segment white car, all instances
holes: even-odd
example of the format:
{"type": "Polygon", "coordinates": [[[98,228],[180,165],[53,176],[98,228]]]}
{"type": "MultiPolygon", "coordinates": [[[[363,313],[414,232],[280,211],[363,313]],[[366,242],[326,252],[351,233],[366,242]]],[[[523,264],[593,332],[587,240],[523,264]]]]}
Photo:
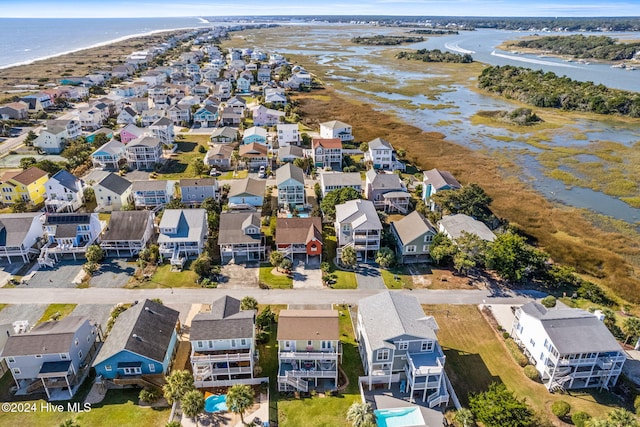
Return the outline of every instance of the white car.
{"type": "Polygon", "coordinates": [[[214,167],[210,170],[209,175],[212,176],[217,176],[221,175],[221,172],[218,171],[217,168],[214,167]]]}
{"type": "Polygon", "coordinates": [[[259,178],[266,178],[266,170],[264,166],[260,166],[260,167],[258,175],[259,178]]]}

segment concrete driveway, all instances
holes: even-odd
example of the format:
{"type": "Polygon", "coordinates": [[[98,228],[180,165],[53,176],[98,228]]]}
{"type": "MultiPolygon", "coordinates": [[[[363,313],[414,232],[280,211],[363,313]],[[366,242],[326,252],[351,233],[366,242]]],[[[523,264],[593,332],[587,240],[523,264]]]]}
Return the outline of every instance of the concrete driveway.
{"type": "Polygon", "coordinates": [[[258,288],[259,276],[259,263],[245,263],[241,264],[228,264],[222,267],[221,275],[224,277],[219,281],[218,288],[221,289],[239,289],[246,288],[253,289],[258,288]]]}
{"type": "Polygon", "coordinates": [[[34,326],[41,317],[48,306],[48,304],[20,304],[18,305],[11,305],[5,308],[0,311],[0,324],[10,324],[16,321],[27,320],[30,327],[34,326]]]}
{"type": "Polygon", "coordinates": [[[99,271],[90,279],[90,287],[117,288],[121,288],[126,285],[135,272],[136,266],[135,262],[128,262],[124,259],[109,258],[101,266],[99,271]]]}
{"type": "Polygon", "coordinates": [[[19,287],[44,288],[76,288],[83,273],[82,266],[86,260],[74,260],[70,259],[61,261],[57,263],[52,267],[42,267],[34,273],[25,285],[19,285],[19,287]]]}
{"type": "Polygon", "coordinates": [[[110,314],[115,305],[113,304],[80,304],[71,312],[70,316],[83,316],[88,318],[91,323],[96,322],[102,326],[103,331],[105,331],[110,314]]]}
{"type": "Polygon", "coordinates": [[[358,286],[358,289],[386,289],[385,285],[378,267],[370,264],[359,264],[356,270],[356,278],[358,286]]]}
{"type": "Polygon", "coordinates": [[[317,264],[306,264],[302,261],[298,261],[293,272],[293,289],[322,289],[324,286],[322,282],[322,272],[317,264]]]}

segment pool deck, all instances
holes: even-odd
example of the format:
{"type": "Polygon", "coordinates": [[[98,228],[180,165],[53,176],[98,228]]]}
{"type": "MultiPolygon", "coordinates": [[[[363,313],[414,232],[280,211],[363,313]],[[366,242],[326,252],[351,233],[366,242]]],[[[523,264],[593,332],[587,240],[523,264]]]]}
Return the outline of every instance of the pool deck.
{"type": "Polygon", "coordinates": [[[425,424],[418,426],[405,426],[408,427],[443,427],[443,413],[437,408],[431,409],[418,399],[414,404],[408,401],[409,396],[405,393],[401,393],[399,387],[399,383],[393,383],[391,389],[373,389],[369,392],[366,387],[364,390],[366,402],[372,405],[373,409],[390,409],[397,408],[416,407],[420,408],[425,424]]]}
{"type": "MultiPolygon", "coordinates": [[[[181,421],[181,427],[245,427],[242,422],[240,416],[232,412],[224,411],[225,412],[209,413],[205,412],[199,415],[197,426],[194,420],[183,415],[181,421]]],[[[257,418],[266,422],[269,418],[269,402],[266,394],[262,394],[256,401],[256,402],[244,415],[244,421],[249,422],[257,418]]]]}

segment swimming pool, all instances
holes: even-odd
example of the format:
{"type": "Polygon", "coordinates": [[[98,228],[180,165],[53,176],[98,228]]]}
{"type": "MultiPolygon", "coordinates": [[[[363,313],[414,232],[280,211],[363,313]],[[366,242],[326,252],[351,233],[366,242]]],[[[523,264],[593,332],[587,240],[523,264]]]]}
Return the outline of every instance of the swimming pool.
{"type": "MultiPolygon", "coordinates": [[[[298,217],[303,218],[305,218],[309,217],[309,213],[300,213],[299,212],[298,217]]],[[[292,218],[293,216],[293,214],[289,213],[287,214],[287,218],[292,218]]]]}
{"type": "Polygon", "coordinates": [[[375,410],[374,413],[378,427],[395,427],[418,426],[424,425],[425,423],[421,413],[420,409],[416,407],[410,408],[399,408],[375,410]]]}
{"type": "Polygon", "coordinates": [[[211,395],[205,399],[205,411],[211,413],[219,412],[228,410],[226,403],[226,395],[224,394],[222,395],[211,395]]]}

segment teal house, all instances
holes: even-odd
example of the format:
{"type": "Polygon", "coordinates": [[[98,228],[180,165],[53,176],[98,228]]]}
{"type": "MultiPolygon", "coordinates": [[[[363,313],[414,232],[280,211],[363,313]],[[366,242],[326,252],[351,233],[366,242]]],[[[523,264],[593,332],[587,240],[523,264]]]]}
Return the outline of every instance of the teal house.
{"type": "Polygon", "coordinates": [[[93,364],[96,374],[104,380],[110,380],[116,384],[137,384],[142,386],[153,381],[154,377],[168,373],[177,345],[177,332],[179,325],[179,312],[163,305],[150,300],[145,300],[134,305],[119,315],[93,364]]]}

